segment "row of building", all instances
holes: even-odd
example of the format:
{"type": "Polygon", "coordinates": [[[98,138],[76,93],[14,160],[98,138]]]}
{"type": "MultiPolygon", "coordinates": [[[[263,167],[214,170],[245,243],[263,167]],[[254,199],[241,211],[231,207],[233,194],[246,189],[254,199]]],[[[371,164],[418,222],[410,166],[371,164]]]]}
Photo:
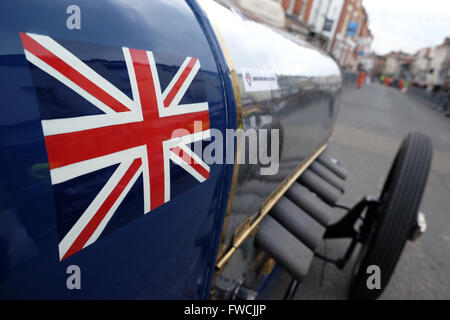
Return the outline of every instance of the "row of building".
{"type": "Polygon", "coordinates": [[[322,48],[331,54],[338,62],[342,68],[351,71],[356,71],[359,67],[371,63],[368,55],[373,38],[368,25],[368,15],[362,4],[362,0],[231,0],[234,4],[241,8],[244,12],[248,12],[267,23],[292,33],[297,37],[308,41],[322,48]]]}
{"type": "Polygon", "coordinates": [[[428,88],[430,90],[450,90],[450,38],[446,38],[443,43],[435,47],[424,48],[411,55],[401,52],[392,52],[384,56],[374,56],[374,65],[371,73],[377,76],[387,76],[399,79],[404,79],[412,83],[417,86],[428,88]]]}

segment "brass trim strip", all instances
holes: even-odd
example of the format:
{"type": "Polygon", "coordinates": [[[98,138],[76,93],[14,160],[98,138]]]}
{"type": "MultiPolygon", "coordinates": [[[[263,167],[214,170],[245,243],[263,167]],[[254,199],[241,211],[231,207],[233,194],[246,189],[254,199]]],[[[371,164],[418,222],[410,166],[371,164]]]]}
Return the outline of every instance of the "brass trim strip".
{"type": "MultiPolygon", "coordinates": [[[[226,64],[229,70],[231,78],[236,108],[236,116],[237,114],[236,125],[237,129],[242,129],[243,126],[242,121],[242,103],[239,86],[238,76],[230,53],[225,41],[216,24],[210,19],[210,23],[216,36],[225,59],[226,64]]],[[[217,261],[221,258],[222,253],[225,247],[224,241],[228,224],[232,206],[233,199],[237,183],[239,169],[238,158],[240,151],[238,148],[239,144],[237,144],[236,149],[234,163],[234,167],[231,187],[224,220],[219,248],[218,250],[217,261]]],[[[206,15],[208,14],[205,9],[206,15]]]]}
{"type": "MultiPolygon", "coordinates": [[[[231,55],[224,39],[217,26],[212,19],[208,19],[221,49],[230,74],[235,101],[236,113],[236,129],[242,129],[243,125],[242,121],[243,117],[242,105],[242,101],[240,93],[238,77],[231,55]]],[[[238,158],[240,151],[238,148],[239,144],[236,144],[236,148],[231,186],[223,225],[222,229],[220,242],[217,254],[216,264],[226,247],[225,244],[225,237],[231,212],[234,194],[236,189],[239,169],[238,158]]],[[[217,273],[214,274],[211,286],[211,296],[213,295],[217,273]]],[[[208,17],[207,10],[200,5],[208,17]]],[[[232,107],[231,105],[226,107],[232,107]]]]}
{"type": "Polygon", "coordinates": [[[254,214],[255,218],[251,224],[246,229],[239,232],[233,240],[232,246],[218,261],[216,265],[216,272],[222,271],[231,257],[245,240],[253,233],[256,232],[257,228],[263,219],[269,212],[276,203],[284,194],[289,188],[309,166],[327,147],[329,143],[325,143],[315,151],[315,153],[301,162],[293,172],[276,188],[262,204],[258,213],[254,214]]]}

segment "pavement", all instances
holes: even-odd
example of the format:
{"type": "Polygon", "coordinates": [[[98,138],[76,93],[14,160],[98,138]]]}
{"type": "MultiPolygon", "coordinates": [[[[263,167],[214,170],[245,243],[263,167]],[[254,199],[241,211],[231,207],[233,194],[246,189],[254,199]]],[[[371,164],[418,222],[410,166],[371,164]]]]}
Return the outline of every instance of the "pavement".
{"type": "MultiPolygon", "coordinates": [[[[392,88],[388,88],[374,82],[360,89],[352,87],[344,89],[337,121],[328,150],[328,155],[339,160],[349,173],[346,183],[346,192],[339,202],[348,206],[352,206],[365,195],[378,195],[396,152],[403,138],[408,132],[417,131],[427,134],[431,138],[434,150],[431,170],[420,210],[426,214],[428,225],[427,233],[414,242],[408,242],[388,286],[380,299],[450,299],[450,118],[444,116],[442,112],[430,108],[424,101],[392,88]]],[[[294,299],[345,299],[350,281],[355,254],[343,271],[318,259],[314,259],[306,279],[299,286],[294,299]]],[[[334,258],[342,257],[349,240],[326,240],[318,251],[334,258]]],[[[289,275],[283,272],[270,298],[281,299],[291,280],[289,275]]],[[[344,214],[336,208],[335,220],[344,214]]]]}

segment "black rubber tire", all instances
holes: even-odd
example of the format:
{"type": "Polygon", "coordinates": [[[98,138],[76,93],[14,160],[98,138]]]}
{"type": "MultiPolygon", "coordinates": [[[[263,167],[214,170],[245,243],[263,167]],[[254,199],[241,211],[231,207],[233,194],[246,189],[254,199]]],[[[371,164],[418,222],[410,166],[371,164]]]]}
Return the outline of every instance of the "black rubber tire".
{"type": "Polygon", "coordinates": [[[409,237],[418,212],[419,207],[425,187],[431,164],[432,154],[432,147],[430,139],[421,133],[410,133],[403,141],[393,162],[379,199],[380,203],[377,212],[377,219],[373,225],[371,235],[361,249],[355,268],[354,277],[350,285],[349,298],[354,299],[374,299],[378,298],[387,285],[409,237]],[[366,272],[369,265],[376,265],[380,268],[381,280],[381,288],[369,290],[366,283],[369,276],[366,272]]]}

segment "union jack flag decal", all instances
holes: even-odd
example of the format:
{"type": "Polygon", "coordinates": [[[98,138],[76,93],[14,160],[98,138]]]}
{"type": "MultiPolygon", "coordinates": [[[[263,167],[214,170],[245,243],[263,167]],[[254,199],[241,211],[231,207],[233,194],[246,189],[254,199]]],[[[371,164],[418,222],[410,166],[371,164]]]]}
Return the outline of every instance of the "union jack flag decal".
{"type": "Polygon", "coordinates": [[[76,93],[97,108],[98,113],[48,119],[43,118],[41,105],[41,120],[47,151],[52,186],[57,186],[111,166],[117,165],[112,174],[76,220],[60,237],[59,248],[60,261],[70,256],[93,243],[99,238],[120,205],[138,179],[142,179],[144,215],[171,200],[171,187],[170,160],[199,182],[209,179],[210,168],[190,147],[191,143],[209,138],[209,107],[207,102],[180,103],[201,66],[197,58],[187,57],[163,91],[152,51],[122,48],[123,56],[131,88],[131,97],[126,94],[71,52],[50,37],[27,33],[20,33],[21,38],[27,60],[45,74],[76,93]]]}

